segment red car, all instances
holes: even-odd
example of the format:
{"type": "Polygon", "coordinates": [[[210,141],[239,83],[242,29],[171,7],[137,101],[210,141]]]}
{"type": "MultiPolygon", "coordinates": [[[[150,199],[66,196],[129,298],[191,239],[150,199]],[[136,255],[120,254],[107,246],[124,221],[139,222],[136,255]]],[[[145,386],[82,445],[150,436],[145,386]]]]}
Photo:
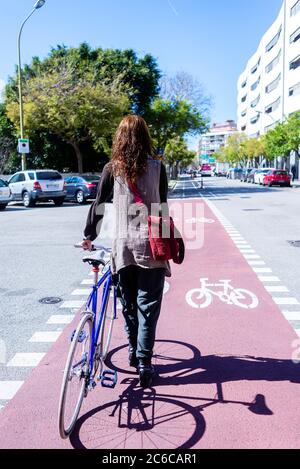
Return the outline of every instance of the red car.
{"type": "Polygon", "coordinates": [[[266,175],[263,180],[263,186],[267,185],[270,187],[274,185],[278,185],[282,186],[291,187],[291,178],[287,171],[283,170],[270,170],[266,175]]]}

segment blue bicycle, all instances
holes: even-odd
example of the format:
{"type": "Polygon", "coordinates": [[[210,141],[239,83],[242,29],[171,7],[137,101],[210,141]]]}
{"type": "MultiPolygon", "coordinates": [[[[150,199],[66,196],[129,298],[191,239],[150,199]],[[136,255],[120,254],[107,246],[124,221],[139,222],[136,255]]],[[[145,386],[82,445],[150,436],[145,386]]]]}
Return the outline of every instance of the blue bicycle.
{"type": "Polygon", "coordinates": [[[117,372],[104,369],[105,360],[109,351],[114,321],[117,317],[117,289],[114,283],[109,261],[107,257],[112,251],[102,246],[93,246],[93,251],[99,251],[96,258],[92,255],[83,258],[83,262],[93,266],[94,280],[92,290],[78,326],[71,336],[71,344],[64,372],[59,405],[59,431],[62,438],[68,438],[74,429],[84,398],[96,387],[98,382],[105,388],[114,388],[117,382],[117,372]],[[101,265],[103,267],[100,281],[99,274],[101,265]],[[99,294],[102,287],[102,298],[99,294]]]}

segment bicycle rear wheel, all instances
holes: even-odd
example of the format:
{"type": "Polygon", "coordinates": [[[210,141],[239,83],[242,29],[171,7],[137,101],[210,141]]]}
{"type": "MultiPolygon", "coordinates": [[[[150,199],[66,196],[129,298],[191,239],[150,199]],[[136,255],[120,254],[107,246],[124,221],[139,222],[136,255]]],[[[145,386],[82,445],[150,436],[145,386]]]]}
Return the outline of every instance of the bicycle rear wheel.
{"type": "Polygon", "coordinates": [[[74,334],[65,367],[59,404],[59,428],[60,436],[64,439],[69,437],[73,430],[75,425],[81,408],[82,402],[87,392],[87,388],[90,372],[89,367],[90,353],[92,340],[93,314],[86,313],[82,318],[74,334]]]}
{"type": "Polygon", "coordinates": [[[113,328],[115,317],[115,311],[116,303],[114,298],[115,292],[113,287],[112,292],[109,296],[105,308],[105,313],[104,315],[100,333],[99,352],[102,360],[104,363],[106,359],[109,352],[109,348],[110,346],[113,328]]]}

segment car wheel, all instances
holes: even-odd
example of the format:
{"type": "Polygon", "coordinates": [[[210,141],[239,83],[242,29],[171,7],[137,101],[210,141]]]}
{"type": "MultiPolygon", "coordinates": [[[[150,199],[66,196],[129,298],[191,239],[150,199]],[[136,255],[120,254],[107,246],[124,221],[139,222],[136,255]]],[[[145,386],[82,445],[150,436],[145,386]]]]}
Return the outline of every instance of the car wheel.
{"type": "Polygon", "coordinates": [[[7,205],[8,204],[1,204],[0,207],[0,211],[6,210],[5,209],[7,205]]]}
{"type": "Polygon", "coordinates": [[[35,202],[27,191],[26,190],[23,194],[22,198],[23,200],[23,204],[25,208],[33,207],[35,206],[35,202]]]}
{"type": "Polygon", "coordinates": [[[268,183],[268,187],[272,187],[272,183],[270,183],[272,182],[268,183]]]}
{"type": "Polygon", "coordinates": [[[85,197],[84,194],[82,190],[81,190],[76,193],[76,200],[78,204],[84,204],[86,200],[85,201],[85,197]]]}
{"type": "Polygon", "coordinates": [[[62,206],[64,202],[65,198],[57,198],[59,199],[54,199],[53,201],[56,207],[57,206],[62,206]]]}

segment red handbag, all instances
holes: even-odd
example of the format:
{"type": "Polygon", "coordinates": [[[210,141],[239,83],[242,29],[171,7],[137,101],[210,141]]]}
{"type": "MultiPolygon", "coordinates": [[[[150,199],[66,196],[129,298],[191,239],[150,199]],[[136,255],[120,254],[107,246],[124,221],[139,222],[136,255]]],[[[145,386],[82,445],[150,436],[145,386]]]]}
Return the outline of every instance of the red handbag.
{"type": "MultiPolygon", "coordinates": [[[[185,255],[185,246],[181,235],[175,226],[172,217],[167,217],[148,215],[148,229],[151,252],[154,260],[161,261],[166,261],[173,260],[174,263],[179,264],[183,263],[185,255]]],[[[140,204],[144,203],[136,185],[131,182],[127,183],[134,197],[135,203],[140,204]]]]}

